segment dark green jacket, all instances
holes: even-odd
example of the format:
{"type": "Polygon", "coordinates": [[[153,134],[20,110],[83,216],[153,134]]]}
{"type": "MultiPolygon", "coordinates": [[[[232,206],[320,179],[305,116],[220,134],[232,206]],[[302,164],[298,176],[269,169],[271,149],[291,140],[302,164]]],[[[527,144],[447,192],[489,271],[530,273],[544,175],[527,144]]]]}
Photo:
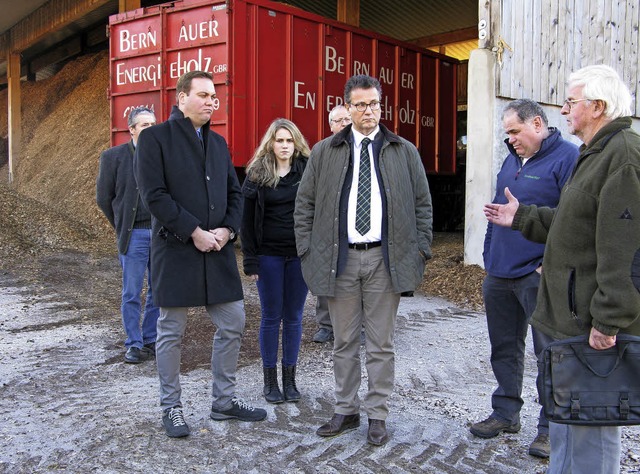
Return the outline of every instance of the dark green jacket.
{"type": "Polygon", "coordinates": [[[640,135],[631,129],[631,118],[625,117],[615,120],[600,129],[588,145],[583,145],[574,172],[563,189],[557,209],[520,205],[511,228],[520,230],[529,239],[546,243],[537,306],[532,318],[532,326],[557,339],[588,333],[592,326],[604,334],[614,335],[620,332],[640,335],[640,178],[640,135]]]}
{"type": "MultiPolygon", "coordinates": [[[[316,295],[333,296],[335,288],[335,281],[341,270],[340,261],[345,262],[347,251],[346,206],[353,167],[351,126],[347,126],[340,132],[317,143],[313,148],[298,191],[294,215],[297,251],[301,259],[303,275],[311,292],[316,295]]],[[[389,131],[384,125],[380,125],[379,153],[374,152],[374,163],[383,196],[382,252],[395,292],[413,291],[422,281],[426,260],[431,257],[432,227],[432,203],[425,171],[418,151],[414,145],[389,131]]],[[[379,140],[377,136],[373,144],[375,150],[379,140]]]]}

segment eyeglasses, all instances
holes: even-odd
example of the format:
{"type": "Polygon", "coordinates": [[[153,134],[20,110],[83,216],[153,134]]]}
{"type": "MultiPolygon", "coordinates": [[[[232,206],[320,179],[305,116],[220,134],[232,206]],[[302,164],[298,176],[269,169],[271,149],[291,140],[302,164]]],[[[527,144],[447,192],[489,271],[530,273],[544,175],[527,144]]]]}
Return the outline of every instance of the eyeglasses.
{"type": "Polygon", "coordinates": [[[380,102],[378,101],[373,101],[369,103],[368,104],[363,102],[355,104],[349,104],[349,105],[354,107],[358,112],[365,112],[368,106],[371,110],[372,111],[376,111],[380,109],[380,102]]]}
{"type": "Polygon", "coordinates": [[[332,119],[331,122],[336,124],[340,123],[344,123],[347,124],[351,123],[351,118],[349,117],[343,117],[345,118],[336,119],[332,119]]]}
{"type": "Polygon", "coordinates": [[[564,105],[562,106],[567,106],[568,110],[570,111],[572,108],[572,106],[579,102],[585,101],[589,101],[592,99],[588,99],[584,98],[582,99],[565,99],[564,101],[564,105]]]}

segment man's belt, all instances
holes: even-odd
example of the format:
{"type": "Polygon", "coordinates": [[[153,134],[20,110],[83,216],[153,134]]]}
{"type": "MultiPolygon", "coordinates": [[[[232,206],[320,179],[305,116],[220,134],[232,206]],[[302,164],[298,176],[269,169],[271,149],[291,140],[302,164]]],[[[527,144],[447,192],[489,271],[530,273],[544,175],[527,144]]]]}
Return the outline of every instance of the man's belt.
{"type": "Polygon", "coordinates": [[[352,243],[349,243],[348,246],[350,249],[361,250],[366,250],[377,247],[381,246],[381,240],[376,242],[352,243]]]}

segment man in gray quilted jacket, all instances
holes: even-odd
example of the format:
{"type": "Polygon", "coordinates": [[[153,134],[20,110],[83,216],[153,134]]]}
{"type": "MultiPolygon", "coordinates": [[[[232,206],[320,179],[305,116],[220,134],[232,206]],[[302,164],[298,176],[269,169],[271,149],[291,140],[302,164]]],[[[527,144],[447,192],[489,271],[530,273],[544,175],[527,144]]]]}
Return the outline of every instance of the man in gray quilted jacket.
{"type": "Polygon", "coordinates": [[[369,384],[363,405],[369,421],[367,440],[371,445],[383,445],[389,440],[385,422],[388,414],[388,399],[394,386],[394,332],[400,293],[414,290],[421,282],[426,262],[431,256],[432,228],[432,204],[425,172],[417,147],[380,124],[381,83],[369,76],[359,75],[350,78],[345,85],[345,103],[353,124],[315,145],[298,191],[294,216],[297,248],[305,280],[314,295],[327,297],[334,334],[334,365],[336,404],[333,417],[316,431],[319,436],[331,437],[356,428],[360,425],[360,403],[358,391],[361,382],[360,331],[364,325],[366,337],[366,366],[369,384]]]}

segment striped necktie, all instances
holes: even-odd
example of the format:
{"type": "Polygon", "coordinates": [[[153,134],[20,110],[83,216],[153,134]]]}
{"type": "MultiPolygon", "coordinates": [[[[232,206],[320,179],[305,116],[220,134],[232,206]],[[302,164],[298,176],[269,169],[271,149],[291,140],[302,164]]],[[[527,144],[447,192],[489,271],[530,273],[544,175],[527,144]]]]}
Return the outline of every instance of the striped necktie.
{"type": "Polygon", "coordinates": [[[355,226],[357,232],[364,236],[370,230],[371,226],[371,174],[370,157],[369,155],[368,146],[371,140],[365,137],[361,143],[360,162],[359,166],[357,198],[355,226]]]}

